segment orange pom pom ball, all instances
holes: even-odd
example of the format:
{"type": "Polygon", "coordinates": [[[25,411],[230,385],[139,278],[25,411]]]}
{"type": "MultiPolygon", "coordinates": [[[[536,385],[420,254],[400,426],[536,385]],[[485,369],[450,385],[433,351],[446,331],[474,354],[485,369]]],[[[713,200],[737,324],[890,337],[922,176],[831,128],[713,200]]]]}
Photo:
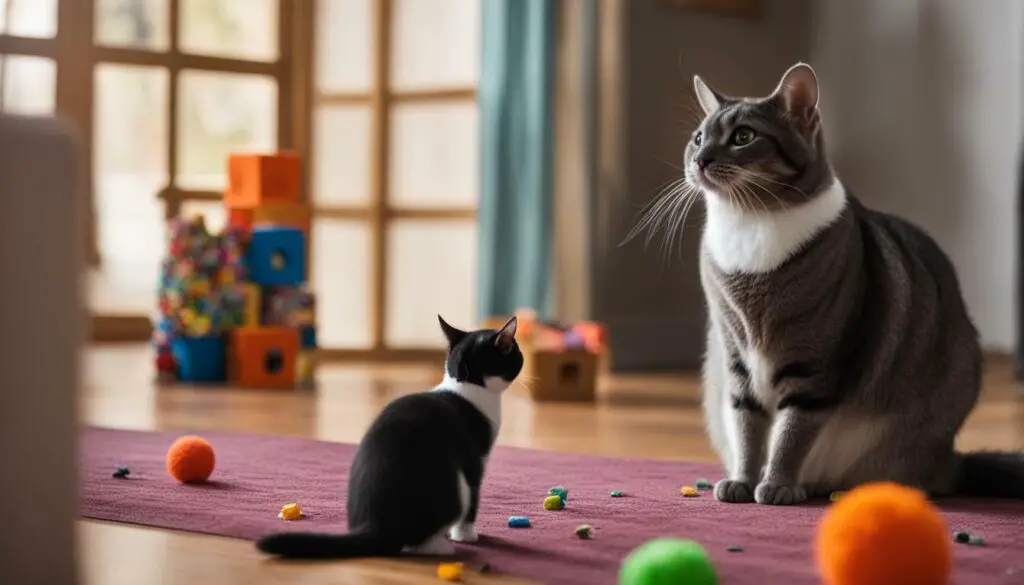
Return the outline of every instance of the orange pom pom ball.
{"type": "Polygon", "coordinates": [[[205,482],[213,472],[215,465],[215,456],[213,447],[208,441],[198,436],[189,435],[178,438],[170,447],[167,453],[166,462],[168,472],[175,479],[184,483],[205,482]]]}
{"type": "Polygon", "coordinates": [[[817,563],[825,585],[949,585],[952,565],[951,536],[939,511],[921,491],[891,483],[874,483],[861,486],[847,493],[827,511],[818,527],[816,539],[817,563]]]}

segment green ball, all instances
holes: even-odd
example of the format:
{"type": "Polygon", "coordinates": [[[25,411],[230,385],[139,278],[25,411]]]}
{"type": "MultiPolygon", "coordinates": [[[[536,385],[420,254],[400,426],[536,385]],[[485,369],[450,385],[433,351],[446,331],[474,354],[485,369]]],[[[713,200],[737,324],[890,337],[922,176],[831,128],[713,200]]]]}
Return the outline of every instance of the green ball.
{"type": "Polygon", "coordinates": [[[711,560],[702,546],[695,541],[671,538],[660,538],[649,541],[633,550],[624,560],[620,569],[619,585],[717,585],[718,581],[717,574],[711,560]]]}

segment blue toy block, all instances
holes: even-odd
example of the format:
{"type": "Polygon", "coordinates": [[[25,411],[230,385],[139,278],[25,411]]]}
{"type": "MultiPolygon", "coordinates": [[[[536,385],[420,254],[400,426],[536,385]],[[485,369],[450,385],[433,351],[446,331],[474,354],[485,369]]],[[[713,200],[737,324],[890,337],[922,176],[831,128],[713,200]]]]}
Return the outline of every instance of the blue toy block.
{"type": "Polygon", "coordinates": [[[317,339],[316,328],[313,326],[305,326],[299,328],[300,332],[300,343],[302,349],[312,349],[317,347],[317,339]]]}
{"type": "Polygon", "coordinates": [[[304,283],[306,270],[305,261],[305,240],[303,230],[279,226],[255,227],[251,236],[246,257],[250,281],[261,286],[296,286],[304,283]]]}
{"type": "Polygon", "coordinates": [[[183,382],[226,382],[227,378],[226,363],[226,343],[224,338],[218,335],[208,335],[197,337],[177,337],[172,342],[171,349],[178,366],[178,379],[183,382]]]}

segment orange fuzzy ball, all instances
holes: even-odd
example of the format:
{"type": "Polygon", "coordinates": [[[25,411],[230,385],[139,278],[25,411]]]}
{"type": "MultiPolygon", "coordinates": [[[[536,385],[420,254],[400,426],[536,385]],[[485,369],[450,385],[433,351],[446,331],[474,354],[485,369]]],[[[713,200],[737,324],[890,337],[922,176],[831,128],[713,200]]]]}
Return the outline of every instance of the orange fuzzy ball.
{"type": "Polygon", "coordinates": [[[817,563],[825,585],[949,585],[952,561],[951,538],[941,514],[920,491],[892,483],[874,483],[861,486],[847,493],[826,512],[817,530],[817,563]]]}
{"type": "Polygon", "coordinates": [[[213,446],[200,436],[182,436],[173,443],[167,452],[166,463],[169,474],[175,479],[184,483],[205,482],[213,472],[215,465],[215,456],[213,446]]]}

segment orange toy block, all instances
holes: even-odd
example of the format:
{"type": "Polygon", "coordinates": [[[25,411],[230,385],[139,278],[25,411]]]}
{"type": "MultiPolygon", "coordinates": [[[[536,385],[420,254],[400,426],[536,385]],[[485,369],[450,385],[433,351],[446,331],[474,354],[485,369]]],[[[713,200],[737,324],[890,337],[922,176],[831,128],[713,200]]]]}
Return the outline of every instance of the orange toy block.
{"type": "Polygon", "coordinates": [[[258,206],[252,210],[253,217],[252,226],[258,226],[271,225],[296,228],[308,233],[311,225],[311,212],[307,205],[300,203],[269,203],[258,206]]]}
{"type": "Polygon", "coordinates": [[[252,229],[254,215],[253,211],[248,209],[228,209],[228,217],[227,224],[231,227],[248,231],[252,229]]]}
{"type": "Polygon", "coordinates": [[[300,158],[296,153],[284,152],[272,155],[242,154],[230,155],[228,162],[229,185],[224,197],[224,202],[227,207],[233,209],[252,209],[268,203],[295,202],[299,201],[302,180],[300,158]]]}
{"type": "Polygon", "coordinates": [[[296,364],[300,348],[299,332],[296,328],[284,327],[263,327],[254,329],[246,328],[235,330],[231,349],[234,362],[233,373],[238,386],[253,388],[294,388],[296,381],[296,364]]]}

